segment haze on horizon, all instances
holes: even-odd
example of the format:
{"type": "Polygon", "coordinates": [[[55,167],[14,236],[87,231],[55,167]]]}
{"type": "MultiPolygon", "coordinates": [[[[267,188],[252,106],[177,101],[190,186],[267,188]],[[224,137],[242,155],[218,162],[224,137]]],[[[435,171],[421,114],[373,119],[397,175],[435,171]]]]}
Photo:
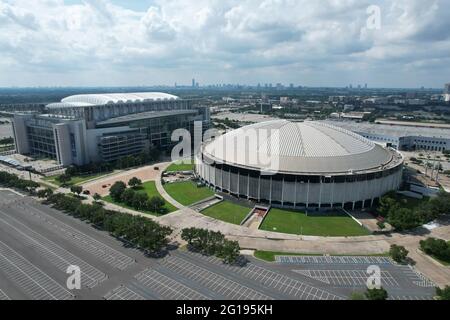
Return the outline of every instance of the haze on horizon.
{"type": "Polygon", "coordinates": [[[0,0],[0,86],[124,86],[189,84],[193,77],[202,84],[231,83],[258,84],[277,83],[313,86],[347,86],[367,83],[371,87],[427,87],[442,88],[450,79],[450,9],[448,0],[259,0],[144,0],[140,1],[112,0],[0,0]],[[367,22],[370,17],[366,9],[375,4],[381,9],[380,29],[369,28],[367,22]]]}

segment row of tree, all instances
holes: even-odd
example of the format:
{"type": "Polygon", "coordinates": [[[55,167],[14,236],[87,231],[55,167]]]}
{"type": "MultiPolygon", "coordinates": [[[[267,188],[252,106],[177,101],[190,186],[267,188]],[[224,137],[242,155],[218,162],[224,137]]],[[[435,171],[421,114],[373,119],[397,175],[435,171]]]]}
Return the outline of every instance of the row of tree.
{"type": "Polygon", "coordinates": [[[399,231],[411,229],[420,226],[436,219],[441,215],[450,213],[450,194],[443,192],[439,193],[436,197],[422,203],[414,208],[410,208],[398,198],[394,191],[387,194],[380,200],[379,213],[384,217],[386,217],[388,222],[399,231]]]}
{"type": "Polygon", "coordinates": [[[131,188],[127,188],[127,186],[124,182],[120,181],[115,182],[110,189],[110,195],[113,200],[118,203],[123,203],[131,207],[136,210],[141,211],[148,211],[159,214],[167,214],[167,209],[165,206],[165,200],[158,196],[154,196],[150,198],[147,193],[137,190],[141,187],[142,183],[139,179],[135,178],[131,178],[128,184],[131,188]]]}
{"type": "Polygon", "coordinates": [[[35,194],[36,190],[40,185],[36,182],[29,180],[25,180],[20,178],[14,174],[12,174],[2,171],[0,171],[0,185],[1,185],[8,188],[13,188],[30,193],[31,194],[35,194]]]}
{"type": "Polygon", "coordinates": [[[421,240],[420,243],[420,247],[422,251],[429,255],[435,256],[435,257],[439,259],[450,263],[450,243],[445,241],[445,240],[433,238],[428,238],[425,240],[421,240]]]}
{"type": "Polygon", "coordinates": [[[168,237],[172,232],[171,227],[162,226],[156,222],[139,216],[135,216],[124,213],[108,210],[98,203],[90,204],[83,204],[79,199],[62,194],[52,194],[47,199],[56,209],[64,211],[77,218],[87,221],[108,232],[114,236],[125,240],[140,248],[148,251],[152,253],[160,252],[168,243],[168,237]]]}
{"type": "Polygon", "coordinates": [[[0,145],[9,145],[14,144],[14,139],[11,137],[7,137],[5,138],[1,138],[0,141],[0,145]]]}
{"type": "Polygon", "coordinates": [[[183,240],[187,241],[190,248],[205,255],[213,255],[223,259],[224,262],[228,264],[235,264],[238,260],[240,256],[240,247],[238,242],[227,240],[222,233],[196,228],[188,228],[182,230],[182,234],[181,236],[183,240]]]}

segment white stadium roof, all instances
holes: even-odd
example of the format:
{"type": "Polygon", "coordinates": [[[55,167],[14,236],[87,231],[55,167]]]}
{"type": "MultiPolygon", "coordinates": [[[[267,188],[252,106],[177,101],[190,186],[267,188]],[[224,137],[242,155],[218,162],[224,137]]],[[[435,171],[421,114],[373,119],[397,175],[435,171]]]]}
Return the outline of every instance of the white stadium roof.
{"type": "Polygon", "coordinates": [[[141,93],[119,93],[97,94],[88,94],[76,95],[70,96],[61,100],[61,103],[56,103],[50,104],[46,107],[52,108],[75,107],[82,107],[104,105],[123,103],[134,103],[143,102],[160,101],[177,100],[180,98],[171,94],[156,92],[143,92],[141,93]]]}
{"type": "Polygon", "coordinates": [[[203,153],[208,157],[220,163],[225,163],[260,170],[274,170],[286,173],[321,174],[344,173],[377,170],[381,169],[397,158],[401,156],[394,152],[384,148],[357,134],[326,123],[314,122],[292,122],[285,120],[275,120],[267,122],[258,123],[235,130],[217,138],[204,146],[203,153]],[[254,141],[255,133],[258,138],[254,141]]]}

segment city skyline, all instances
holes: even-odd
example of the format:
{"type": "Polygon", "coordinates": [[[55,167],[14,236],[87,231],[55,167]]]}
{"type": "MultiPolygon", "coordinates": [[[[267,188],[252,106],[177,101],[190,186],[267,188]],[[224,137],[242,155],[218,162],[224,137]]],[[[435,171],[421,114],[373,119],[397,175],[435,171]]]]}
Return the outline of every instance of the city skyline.
{"type": "Polygon", "coordinates": [[[18,1],[0,0],[0,46],[3,56],[0,66],[0,87],[75,86],[145,86],[178,84],[187,86],[193,77],[202,85],[225,83],[261,84],[274,83],[293,84],[312,87],[343,87],[367,83],[370,88],[440,88],[448,82],[450,38],[447,31],[450,26],[450,14],[443,0],[424,1],[358,1],[354,0],[313,2],[309,1],[210,1],[141,1],[132,3],[118,0],[61,1],[18,1]]]}

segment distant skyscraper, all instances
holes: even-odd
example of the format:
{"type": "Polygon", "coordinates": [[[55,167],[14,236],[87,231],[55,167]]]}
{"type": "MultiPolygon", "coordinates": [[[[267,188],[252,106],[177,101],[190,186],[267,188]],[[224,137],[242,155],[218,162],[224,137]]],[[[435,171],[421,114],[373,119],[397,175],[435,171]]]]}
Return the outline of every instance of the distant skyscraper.
{"type": "Polygon", "coordinates": [[[444,94],[450,94],[450,83],[446,83],[448,84],[445,84],[444,94]]]}
{"type": "Polygon", "coordinates": [[[366,90],[368,88],[368,84],[366,83],[364,87],[366,90]]]}
{"type": "Polygon", "coordinates": [[[444,93],[444,99],[446,102],[450,102],[450,83],[446,83],[448,84],[445,84],[444,93]]]}
{"type": "Polygon", "coordinates": [[[196,86],[196,82],[194,77],[192,80],[192,87],[195,87],[196,86]]]}

